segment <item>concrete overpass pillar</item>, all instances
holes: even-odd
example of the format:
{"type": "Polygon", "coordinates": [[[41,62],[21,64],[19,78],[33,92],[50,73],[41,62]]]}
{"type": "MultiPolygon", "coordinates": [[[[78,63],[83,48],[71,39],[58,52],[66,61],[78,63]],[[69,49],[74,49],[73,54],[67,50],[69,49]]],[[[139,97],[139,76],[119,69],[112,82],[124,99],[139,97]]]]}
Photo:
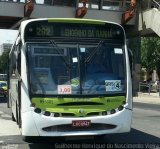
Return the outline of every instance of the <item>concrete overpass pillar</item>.
{"type": "Polygon", "coordinates": [[[132,82],[133,86],[133,95],[136,96],[138,95],[138,85],[140,80],[141,66],[141,51],[140,53],[141,45],[141,38],[139,35],[138,37],[130,38],[128,40],[128,48],[131,49],[131,50],[133,54],[133,84],[132,82]]]}
{"type": "Polygon", "coordinates": [[[152,4],[152,0],[142,0],[140,1],[142,10],[150,9],[152,4]]]}

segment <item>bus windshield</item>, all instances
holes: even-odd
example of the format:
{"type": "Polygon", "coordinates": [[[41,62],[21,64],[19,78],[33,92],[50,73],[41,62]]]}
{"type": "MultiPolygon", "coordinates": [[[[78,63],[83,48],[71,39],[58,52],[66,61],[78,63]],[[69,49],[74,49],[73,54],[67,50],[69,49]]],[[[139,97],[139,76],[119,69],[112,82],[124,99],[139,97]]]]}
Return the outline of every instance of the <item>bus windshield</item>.
{"type": "Polygon", "coordinates": [[[122,44],[113,44],[102,41],[98,42],[90,43],[68,42],[54,43],[27,43],[28,61],[29,66],[30,82],[30,89],[32,94],[35,95],[41,94],[44,95],[95,95],[124,93],[126,89],[125,59],[124,48],[122,44]]]}

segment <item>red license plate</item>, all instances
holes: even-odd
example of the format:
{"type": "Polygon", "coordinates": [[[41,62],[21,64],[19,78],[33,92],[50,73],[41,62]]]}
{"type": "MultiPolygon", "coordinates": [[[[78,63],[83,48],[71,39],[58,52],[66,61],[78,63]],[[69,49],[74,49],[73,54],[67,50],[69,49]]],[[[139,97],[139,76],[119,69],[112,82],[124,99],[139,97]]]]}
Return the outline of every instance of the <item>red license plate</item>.
{"type": "Polygon", "coordinates": [[[73,120],[72,122],[72,126],[75,127],[89,127],[91,125],[91,121],[89,120],[73,120]]]}

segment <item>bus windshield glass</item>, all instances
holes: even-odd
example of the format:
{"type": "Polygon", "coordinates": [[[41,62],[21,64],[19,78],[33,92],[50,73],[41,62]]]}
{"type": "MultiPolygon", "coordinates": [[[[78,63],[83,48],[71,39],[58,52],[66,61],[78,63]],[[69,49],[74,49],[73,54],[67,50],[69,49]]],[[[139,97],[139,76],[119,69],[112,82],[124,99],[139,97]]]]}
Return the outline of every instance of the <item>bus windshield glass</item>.
{"type": "Polygon", "coordinates": [[[99,95],[105,94],[124,93],[126,87],[125,86],[125,75],[124,50],[122,45],[115,44],[111,44],[101,41],[96,43],[89,43],[85,44],[81,43],[57,43],[59,44],[53,43],[28,43],[27,46],[29,62],[30,81],[31,93],[37,95],[35,94],[52,95],[86,95],[90,94],[94,95],[101,94],[99,95]]]}

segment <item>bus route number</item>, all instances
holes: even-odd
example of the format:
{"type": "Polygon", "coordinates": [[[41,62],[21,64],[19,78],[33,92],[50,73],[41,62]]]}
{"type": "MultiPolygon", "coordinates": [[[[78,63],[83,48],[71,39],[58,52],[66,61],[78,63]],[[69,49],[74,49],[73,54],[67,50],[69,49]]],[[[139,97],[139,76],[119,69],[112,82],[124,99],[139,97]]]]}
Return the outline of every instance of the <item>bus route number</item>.
{"type": "Polygon", "coordinates": [[[110,92],[115,91],[121,91],[122,90],[121,85],[121,80],[107,80],[105,81],[106,91],[112,91],[110,92]]]}
{"type": "Polygon", "coordinates": [[[39,26],[41,27],[37,27],[36,34],[39,36],[49,36],[51,31],[50,28],[43,26],[39,26]]]}
{"type": "Polygon", "coordinates": [[[72,93],[71,90],[71,85],[58,85],[58,94],[71,94],[72,93]]]}

